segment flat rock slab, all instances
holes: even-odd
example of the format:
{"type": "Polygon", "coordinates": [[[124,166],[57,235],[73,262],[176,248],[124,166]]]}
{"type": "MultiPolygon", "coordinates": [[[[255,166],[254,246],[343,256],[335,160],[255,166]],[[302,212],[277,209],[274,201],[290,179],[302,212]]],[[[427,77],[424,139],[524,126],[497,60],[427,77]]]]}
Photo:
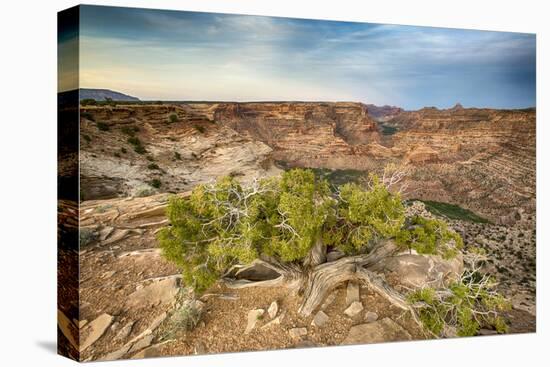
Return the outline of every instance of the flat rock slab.
{"type": "Polygon", "coordinates": [[[130,349],[131,345],[125,345],[119,349],[108,354],[98,359],[100,361],[104,361],[117,360],[121,358],[128,353],[129,349],[130,349]]]}
{"type": "Polygon", "coordinates": [[[118,332],[114,339],[115,341],[118,340],[123,340],[127,338],[130,334],[135,323],[134,321],[130,321],[118,332]]]}
{"type": "Polygon", "coordinates": [[[140,359],[145,358],[158,357],[162,356],[159,347],[164,343],[160,343],[158,344],[152,345],[142,350],[131,356],[131,359],[140,359]]]}
{"type": "Polygon", "coordinates": [[[132,353],[136,352],[149,346],[150,346],[154,338],[155,337],[151,334],[150,334],[139,340],[134,344],[132,346],[129,352],[132,353]]]}
{"type": "Polygon", "coordinates": [[[64,313],[58,310],[58,327],[69,342],[75,349],[78,349],[78,344],[76,336],[78,335],[78,331],[75,325],[66,317],[64,313]]]}
{"type": "Polygon", "coordinates": [[[464,270],[463,263],[463,259],[461,253],[451,260],[444,260],[441,256],[435,255],[401,254],[400,255],[384,258],[371,269],[374,271],[381,272],[387,275],[392,274],[397,277],[398,283],[410,288],[419,288],[428,283],[435,287],[440,287],[444,286],[450,282],[458,279],[464,270]]]}
{"type": "Polygon", "coordinates": [[[249,311],[247,318],[247,325],[245,330],[245,334],[247,334],[251,332],[254,328],[259,318],[261,318],[265,312],[265,310],[261,309],[256,309],[249,311]]]}
{"type": "Polygon", "coordinates": [[[273,301],[269,307],[268,310],[268,314],[270,318],[270,319],[274,319],[276,316],[278,312],[278,305],[276,301],[273,301]]]}
{"type": "Polygon", "coordinates": [[[132,309],[135,309],[172,303],[174,301],[179,289],[179,279],[176,277],[171,277],[154,282],[136,291],[129,295],[125,306],[132,309]]]}
{"type": "Polygon", "coordinates": [[[341,343],[342,345],[363,344],[396,341],[407,340],[411,340],[412,338],[410,334],[398,324],[390,318],[385,318],[381,320],[369,323],[357,325],[352,327],[344,341],[341,343]]]}
{"type": "Polygon", "coordinates": [[[360,300],[360,292],[358,283],[349,281],[347,285],[346,294],[346,305],[348,306],[355,302],[359,302],[360,300]]]}
{"type": "Polygon", "coordinates": [[[356,301],[352,303],[344,312],[348,317],[353,317],[357,315],[363,310],[363,306],[361,302],[356,301]]]}
{"type": "Polygon", "coordinates": [[[114,318],[114,317],[108,314],[102,314],[90,323],[84,332],[88,335],[85,336],[81,345],[81,351],[85,350],[100,338],[111,324],[114,318]]]}

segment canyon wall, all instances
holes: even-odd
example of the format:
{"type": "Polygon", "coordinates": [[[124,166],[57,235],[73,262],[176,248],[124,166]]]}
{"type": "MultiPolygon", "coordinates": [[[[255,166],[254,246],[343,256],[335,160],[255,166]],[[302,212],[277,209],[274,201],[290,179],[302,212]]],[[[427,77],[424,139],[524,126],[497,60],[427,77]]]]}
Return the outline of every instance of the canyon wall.
{"type": "Polygon", "coordinates": [[[173,191],[188,190],[197,184],[228,174],[245,179],[279,173],[279,167],[308,167],[380,172],[387,163],[403,164],[410,172],[406,197],[440,201],[457,204],[477,212],[498,223],[533,222],[535,211],[535,138],[536,126],[534,109],[519,110],[465,109],[460,106],[445,110],[430,108],[407,112],[389,107],[383,121],[376,122],[369,114],[369,106],[359,103],[289,102],[225,103],[142,104],[114,106],[91,106],[81,108],[81,180],[85,198],[97,198],[133,194],[150,184],[155,178],[162,182],[157,191],[173,191]],[[128,139],[137,137],[146,151],[139,155],[128,139]],[[392,127],[391,134],[381,133],[386,126],[392,127]],[[140,130],[128,135],[128,128],[140,130]]]}
{"type": "Polygon", "coordinates": [[[392,137],[392,150],[401,156],[404,163],[413,168],[409,181],[412,196],[427,199],[455,203],[485,215],[494,221],[500,223],[516,222],[521,219],[534,220],[536,185],[536,114],[534,109],[516,110],[472,109],[456,108],[445,110],[429,108],[417,111],[403,113],[389,121],[399,129],[392,137]]]}
{"type": "Polygon", "coordinates": [[[357,147],[381,140],[376,124],[368,115],[366,106],[359,103],[319,103],[297,102],[281,102],[279,103],[223,103],[217,107],[214,117],[215,121],[230,127],[236,131],[253,139],[262,141],[274,149],[273,156],[275,160],[284,161],[290,165],[314,167],[349,168],[357,166],[356,157],[357,147]]]}

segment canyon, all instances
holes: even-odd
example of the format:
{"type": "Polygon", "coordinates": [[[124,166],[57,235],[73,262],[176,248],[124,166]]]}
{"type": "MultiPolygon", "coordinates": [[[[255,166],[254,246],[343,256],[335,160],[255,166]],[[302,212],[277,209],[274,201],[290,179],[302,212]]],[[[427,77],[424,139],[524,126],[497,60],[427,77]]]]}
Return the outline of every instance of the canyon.
{"type": "MultiPolygon", "coordinates": [[[[171,194],[186,197],[195,186],[228,174],[245,183],[255,178],[274,176],[291,167],[310,167],[334,184],[352,181],[363,183],[369,173],[383,174],[385,166],[392,164],[405,174],[400,184],[407,207],[419,209],[422,216],[439,216],[464,238],[465,249],[482,249],[488,256],[482,270],[492,274],[513,307],[505,314],[511,332],[531,332],[535,330],[536,300],[535,109],[515,110],[474,109],[458,105],[450,109],[426,108],[414,111],[349,102],[156,103],[137,101],[106,102],[80,106],[80,206],[71,201],[60,201],[60,230],[72,239],[59,248],[60,273],[58,279],[63,306],[58,309],[60,345],[70,354],[87,361],[158,356],[319,346],[426,338],[418,326],[369,287],[349,285],[334,289],[317,314],[302,318],[296,311],[301,298],[283,288],[231,289],[220,282],[195,301],[206,310],[196,328],[188,332],[174,330],[178,314],[189,298],[179,270],[162,256],[155,236],[168,222],[165,212],[171,194]],[[362,311],[351,317],[350,298],[362,311]],[[449,208],[462,214],[458,219],[442,209],[449,208]],[[78,285],[74,284],[75,268],[80,270],[78,285]],[[77,210],[80,214],[77,224],[71,220],[77,210]]],[[[484,329],[478,335],[489,335],[497,331],[484,329]]]]}
{"type": "Polygon", "coordinates": [[[170,103],[164,104],[144,103],[116,105],[82,106],[81,111],[81,193],[85,199],[109,198],[155,192],[176,192],[186,190],[222,175],[231,175],[245,180],[277,174],[284,168],[301,167],[354,171],[359,175],[370,172],[380,173],[389,162],[405,168],[407,172],[405,198],[438,201],[456,204],[478,213],[496,224],[535,223],[535,109],[505,110],[466,108],[458,105],[450,109],[425,108],[417,111],[405,111],[392,107],[377,109],[374,118],[365,104],[349,102],[170,103]],[[135,137],[145,152],[136,153],[135,137]],[[150,187],[153,180],[160,184],[159,188],[150,187]]]}

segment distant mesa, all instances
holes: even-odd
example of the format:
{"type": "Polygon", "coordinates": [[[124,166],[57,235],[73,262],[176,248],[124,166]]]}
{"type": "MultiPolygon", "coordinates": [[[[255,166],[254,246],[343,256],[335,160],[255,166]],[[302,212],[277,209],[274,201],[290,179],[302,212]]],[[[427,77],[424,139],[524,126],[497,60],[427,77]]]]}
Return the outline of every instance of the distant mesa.
{"type": "Polygon", "coordinates": [[[459,110],[464,109],[463,105],[461,103],[457,103],[454,105],[455,106],[450,109],[452,110],[459,110]]]}
{"type": "Polygon", "coordinates": [[[93,99],[97,101],[104,101],[110,99],[116,101],[140,101],[140,99],[129,95],[107,89],[99,89],[81,88],[79,98],[80,100],[87,99],[93,99]]]}
{"type": "Polygon", "coordinates": [[[385,105],[383,106],[379,106],[372,104],[366,104],[369,116],[377,120],[382,119],[387,119],[395,116],[405,111],[401,108],[396,106],[385,105]]]}

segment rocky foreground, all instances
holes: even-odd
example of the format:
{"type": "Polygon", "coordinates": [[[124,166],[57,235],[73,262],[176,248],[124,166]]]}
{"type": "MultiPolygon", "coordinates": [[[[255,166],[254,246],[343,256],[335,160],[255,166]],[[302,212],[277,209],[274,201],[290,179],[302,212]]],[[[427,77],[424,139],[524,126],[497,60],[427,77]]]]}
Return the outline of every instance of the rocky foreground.
{"type": "MultiPolygon", "coordinates": [[[[84,360],[101,360],[157,356],[333,345],[424,339],[428,336],[406,315],[371,290],[355,283],[335,289],[327,298],[322,306],[307,318],[297,314],[300,297],[282,288],[251,289],[229,289],[221,282],[201,297],[195,305],[202,312],[194,331],[186,331],[177,320],[189,297],[177,269],[161,257],[155,237],[159,228],[167,223],[164,212],[169,194],[151,196],[85,201],[81,206],[80,289],[80,304],[59,311],[61,321],[60,332],[73,346],[73,355],[79,355],[84,360]],[[80,339],[80,352],[75,349],[80,339]]],[[[514,309],[507,316],[511,332],[535,331],[534,281],[521,279],[515,271],[522,270],[527,277],[532,274],[530,264],[534,264],[534,249],[523,248],[518,240],[530,243],[533,232],[492,225],[455,221],[452,226],[462,231],[467,244],[479,244],[489,251],[488,267],[494,266],[503,291],[512,298],[514,309]]],[[[410,284],[418,280],[424,282],[434,267],[433,260],[426,261],[404,256],[380,270],[390,282],[396,280],[410,284]]],[[[482,330],[482,334],[493,334],[494,330],[482,330]]],[[[60,286],[66,281],[61,274],[60,286]]]]}

